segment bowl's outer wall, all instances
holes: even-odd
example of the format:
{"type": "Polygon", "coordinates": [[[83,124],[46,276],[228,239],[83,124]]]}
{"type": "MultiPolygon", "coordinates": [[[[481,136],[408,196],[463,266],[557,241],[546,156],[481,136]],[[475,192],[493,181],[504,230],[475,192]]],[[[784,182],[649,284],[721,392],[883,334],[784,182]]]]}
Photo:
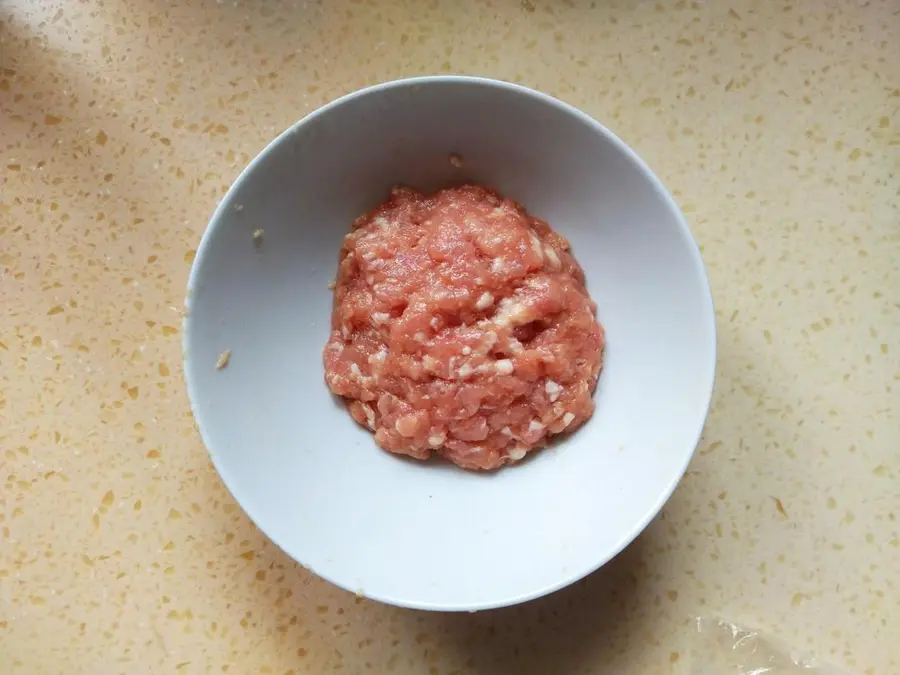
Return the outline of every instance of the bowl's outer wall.
{"type": "Polygon", "coordinates": [[[385,85],[347,97],[303,120],[270,145],[242,175],[220,205],[203,240],[192,272],[185,344],[188,387],[201,432],[223,480],[252,519],[291,556],[342,587],[395,604],[434,609],[475,609],[511,604],[552,591],[596,569],[636,537],[665,502],[690,460],[707,412],[714,374],[715,326],[708,284],[697,248],[676,206],[657,180],[621,142],[576,110],[520,87],[470,78],[434,78],[385,85]],[[323,384],[321,351],[329,332],[331,292],[339,248],[353,218],[383,200],[392,186],[403,183],[427,190],[464,180],[483,182],[514,198],[568,237],[585,272],[609,341],[593,419],[564,443],[516,467],[480,476],[440,463],[423,464],[392,457],[376,449],[371,434],[356,426],[323,384]],[[233,351],[228,368],[216,372],[216,359],[225,348],[233,351]],[[264,229],[262,246],[257,251],[251,233],[264,229]],[[461,169],[447,161],[452,152],[464,158],[461,169]]]}

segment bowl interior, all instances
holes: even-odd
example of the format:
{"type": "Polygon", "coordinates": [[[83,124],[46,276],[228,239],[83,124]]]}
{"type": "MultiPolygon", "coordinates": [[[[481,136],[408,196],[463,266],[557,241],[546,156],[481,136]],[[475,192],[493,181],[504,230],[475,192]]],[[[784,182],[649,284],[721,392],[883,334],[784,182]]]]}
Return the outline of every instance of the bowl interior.
{"type": "Polygon", "coordinates": [[[186,378],[196,418],[217,469],[246,512],[287,553],[322,576],[347,589],[394,604],[433,609],[478,609],[515,603],[555,590],[598,568],[636,537],[666,501],[690,460],[708,409],[714,373],[715,326],[708,284],[698,251],[672,199],[630,150],[597,123],[557,101],[516,86],[478,79],[445,77],[403,81],[366,90],[337,101],[286,131],[248,167],[221,203],[200,246],[190,281],[185,342],[186,378]],[[328,284],[334,277],[341,240],[355,217],[383,200],[395,183],[427,190],[465,180],[482,182],[517,200],[569,238],[585,273],[609,342],[592,420],[566,441],[519,465],[490,474],[468,473],[441,462],[418,463],[385,454],[329,393],[323,381],[322,350],[328,335],[332,299],[328,284]],[[216,371],[219,353],[231,349],[229,367],[216,371]],[[464,158],[461,169],[447,161],[452,152],[464,158]],[[261,246],[254,246],[253,231],[264,229],[261,246]]]}

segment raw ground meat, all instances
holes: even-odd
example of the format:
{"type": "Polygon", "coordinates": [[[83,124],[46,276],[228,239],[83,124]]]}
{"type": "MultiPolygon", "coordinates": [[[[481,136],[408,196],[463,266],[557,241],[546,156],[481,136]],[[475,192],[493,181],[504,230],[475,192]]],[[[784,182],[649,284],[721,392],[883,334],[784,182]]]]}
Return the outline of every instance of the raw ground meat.
{"type": "Polygon", "coordinates": [[[343,244],[335,287],[332,332],[324,352],[326,382],[333,393],[345,398],[354,420],[374,431],[376,442],[386,450],[424,460],[436,453],[467,469],[489,470],[521,460],[527,453],[546,444],[551,435],[574,431],[594,413],[592,397],[602,365],[604,333],[595,316],[596,307],[585,289],[583,272],[569,251],[568,242],[543,221],[528,215],[520,205],[481,186],[463,185],[428,196],[410,188],[395,188],[387,201],[355,221],[343,244]]]}

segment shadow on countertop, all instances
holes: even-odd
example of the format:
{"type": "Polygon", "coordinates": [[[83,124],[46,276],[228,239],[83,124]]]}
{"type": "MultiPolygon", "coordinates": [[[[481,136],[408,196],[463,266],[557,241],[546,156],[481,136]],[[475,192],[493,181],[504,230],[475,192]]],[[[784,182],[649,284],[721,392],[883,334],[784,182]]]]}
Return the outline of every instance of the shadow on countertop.
{"type": "Polygon", "coordinates": [[[647,570],[643,558],[648,534],[644,534],[619,555],[598,571],[572,586],[545,597],[517,606],[472,614],[442,614],[439,619],[445,638],[441,651],[457,650],[457,659],[465,663],[465,674],[516,675],[558,673],[581,673],[603,661],[613,667],[616,657],[632,652],[650,630],[646,615],[637,626],[639,609],[647,604],[641,601],[643,577],[647,570]]]}

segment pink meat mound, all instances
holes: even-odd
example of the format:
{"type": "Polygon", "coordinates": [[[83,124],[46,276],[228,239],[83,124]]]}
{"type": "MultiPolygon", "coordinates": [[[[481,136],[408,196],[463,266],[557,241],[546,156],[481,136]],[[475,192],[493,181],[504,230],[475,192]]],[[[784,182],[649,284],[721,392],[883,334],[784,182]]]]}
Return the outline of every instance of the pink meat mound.
{"type": "Polygon", "coordinates": [[[594,314],[596,307],[586,291],[583,271],[570,253],[568,242],[543,221],[528,215],[520,205],[484,187],[466,184],[427,196],[410,188],[395,188],[387,201],[355,221],[343,244],[335,287],[331,336],[324,350],[325,378],[331,392],[344,398],[355,421],[373,431],[377,443],[387,451],[425,460],[435,453],[466,469],[488,470],[519,461],[529,452],[545,445],[553,435],[574,431],[594,414],[593,394],[602,365],[604,333],[594,314]]]}

